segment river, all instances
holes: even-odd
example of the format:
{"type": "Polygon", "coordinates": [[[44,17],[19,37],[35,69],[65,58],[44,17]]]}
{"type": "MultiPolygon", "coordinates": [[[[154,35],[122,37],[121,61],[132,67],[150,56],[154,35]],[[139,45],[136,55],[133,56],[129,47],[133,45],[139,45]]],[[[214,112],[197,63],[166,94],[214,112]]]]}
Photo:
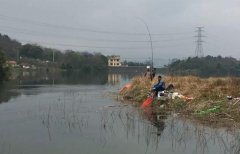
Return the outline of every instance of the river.
{"type": "Polygon", "coordinates": [[[39,74],[24,73],[21,76],[12,81],[1,86],[0,91],[0,154],[114,154],[155,154],[159,153],[168,154],[187,154],[204,153],[215,154],[224,153],[231,154],[240,153],[240,135],[239,130],[235,130],[224,128],[211,128],[180,117],[175,113],[157,115],[149,111],[142,111],[128,102],[123,102],[117,94],[122,85],[128,82],[134,74],[105,74],[101,75],[77,76],[59,75],[55,76],[39,74]]]}

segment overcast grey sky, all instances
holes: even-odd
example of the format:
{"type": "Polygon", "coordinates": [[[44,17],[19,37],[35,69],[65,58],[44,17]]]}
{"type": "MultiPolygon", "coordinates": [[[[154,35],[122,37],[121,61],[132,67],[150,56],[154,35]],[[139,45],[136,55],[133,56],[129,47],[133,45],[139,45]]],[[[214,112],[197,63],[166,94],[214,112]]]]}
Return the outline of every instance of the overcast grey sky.
{"type": "Polygon", "coordinates": [[[48,47],[52,47],[63,50],[70,49],[81,51],[100,52],[106,55],[117,54],[121,55],[123,59],[132,60],[145,60],[151,57],[150,45],[146,27],[139,18],[143,19],[147,24],[153,37],[154,55],[154,63],[158,64],[160,60],[167,63],[168,59],[177,58],[182,58],[195,55],[195,42],[196,38],[193,37],[197,26],[204,26],[205,43],[204,44],[204,55],[213,55],[232,56],[240,59],[239,51],[240,47],[240,0],[0,0],[0,33],[8,34],[11,37],[23,42],[34,42],[48,47]]]}

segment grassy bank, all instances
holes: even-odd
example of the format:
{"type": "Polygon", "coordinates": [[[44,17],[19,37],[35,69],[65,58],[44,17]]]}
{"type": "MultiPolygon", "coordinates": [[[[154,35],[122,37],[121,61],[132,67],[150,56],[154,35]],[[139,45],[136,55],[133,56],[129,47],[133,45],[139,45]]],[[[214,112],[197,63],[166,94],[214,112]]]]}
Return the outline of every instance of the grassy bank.
{"type": "MultiPolygon", "coordinates": [[[[174,99],[160,100],[155,100],[152,105],[152,108],[157,111],[159,110],[163,110],[167,108],[173,111],[178,113],[183,116],[188,116],[189,118],[193,118],[202,121],[202,122],[219,124],[220,123],[225,125],[228,124],[240,124],[240,100],[236,99],[228,100],[226,96],[232,96],[233,98],[240,97],[240,78],[229,78],[231,77],[223,78],[202,78],[190,76],[178,77],[167,76],[163,78],[167,85],[172,83],[175,87],[173,91],[188,97],[193,97],[193,100],[185,100],[181,98],[174,99]]],[[[145,99],[147,98],[147,94],[151,88],[153,84],[157,82],[156,77],[152,82],[143,77],[136,77],[132,79],[131,86],[121,91],[121,95],[122,95],[124,99],[131,100],[136,106],[140,106],[145,99]]]]}

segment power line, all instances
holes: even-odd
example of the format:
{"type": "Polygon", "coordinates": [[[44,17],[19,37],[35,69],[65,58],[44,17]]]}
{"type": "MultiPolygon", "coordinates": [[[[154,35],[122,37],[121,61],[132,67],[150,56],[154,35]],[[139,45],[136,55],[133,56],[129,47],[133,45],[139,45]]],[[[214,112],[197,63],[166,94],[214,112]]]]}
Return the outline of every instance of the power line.
{"type": "MultiPolygon", "coordinates": [[[[21,39],[18,39],[21,41],[26,43],[35,44],[43,44],[48,45],[59,46],[74,47],[89,48],[104,49],[129,49],[127,50],[134,49],[147,49],[150,47],[145,46],[129,47],[121,47],[105,46],[99,46],[83,45],[70,44],[60,43],[54,43],[41,41],[37,41],[37,42],[21,39]]],[[[178,44],[180,45],[167,45],[157,46],[153,46],[153,48],[160,48],[169,47],[173,47],[178,46],[183,44],[178,44]]]]}
{"type": "MultiPolygon", "coordinates": [[[[36,44],[44,44],[58,46],[63,46],[76,47],[91,48],[95,48],[110,49],[145,49],[149,48],[145,46],[129,47],[112,47],[106,46],[108,47],[104,46],[91,46],[71,44],[56,43],[44,42],[38,41],[36,42],[23,39],[16,39],[23,42],[24,42],[36,44]]],[[[177,46],[179,45],[174,44],[176,45],[168,45],[154,46],[153,48],[171,47],[177,46]]],[[[14,30],[14,33],[19,32],[25,34],[26,34],[35,36],[37,36],[32,33],[21,31],[16,31],[16,29],[12,29],[14,30]]],[[[150,42],[148,41],[147,41],[148,43],[150,42]]]]}
{"type": "MultiPolygon", "coordinates": [[[[68,38],[72,39],[76,39],[85,41],[89,41],[106,42],[110,42],[127,43],[149,43],[149,41],[141,40],[136,40],[118,39],[108,39],[90,38],[76,36],[62,35],[46,32],[48,33],[44,32],[34,31],[22,28],[17,28],[9,26],[4,26],[0,25],[1,28],[4,29],[9,29],[19,33],[30,35],[34,35],[35,37],[35,34],[46,35],[56,37],[68,38]]],[[[190,37],[185,37],[181,38],[168,39],[154,40],[151,42],[160,43],[165,42],[182,41],[189,40],[192,38],[190,37]]]]}
{"type": "MultiPolygon", "coordinates": [[[[2,15],[0,13],[0,20],[6,20],[14,22],[20,22],[26,24],[26,23],[29,24],[39,26],[49,27],[54,28],[63,29],[74,30],[88,32],[95,33],[108,34],[125,35],[147,35],[149,34],[143,33],[138,33],[122,32],[104,31],[90,29],[86,28],[83,28],[68,26],[52,24],[44,22],[31,20],[20,18],[10,16],[2,15]]],[[[157,36],[163,36],[176,35],[191,34],[191,32],[179,32],[177,33],[162,33],[160,34],[154,33],[150,35],[157,36]]]]}

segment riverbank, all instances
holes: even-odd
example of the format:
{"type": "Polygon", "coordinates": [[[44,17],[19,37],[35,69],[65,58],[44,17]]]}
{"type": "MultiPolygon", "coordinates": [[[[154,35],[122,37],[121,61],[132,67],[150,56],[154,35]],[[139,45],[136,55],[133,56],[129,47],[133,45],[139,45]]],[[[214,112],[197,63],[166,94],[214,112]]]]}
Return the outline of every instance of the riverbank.
{"type": "MultiPolygon", "coordinates": [[[[180,116],[185,116],[189,118],[197,120],[203,123],[210,124],[225,126],[232,126],[239,127],[240,121],[239,112],[240,114],[240,102],[239,98],[240,92],[240,78],[233,78],[229,77],[225,78],[219,78],[215,77],[207,78],[201,78],[192,76],[176,77],[171,76],[167,76],[163,78],[167,85],[173,84],[174,88],[173,92],[176,92],[180,94],[185,97],[170,99],[163,99],[159,100],[155,99],[151,105],[151,108],[156,112],[161,112],[165,110],[169,111],[176,113],[180,116]],[[185,98],[194,98],[192,99],[183,99],[185,98]]],[[[147,98],[147,94],[151,88],[153,84],[157,82],[156,78],[152,81],[140,76],[132,79],[131,83],[126,88],[122,89],[120,93],[125,100],[129,100],[135,104],[133,105],[140,106],[147,98]]]]}

